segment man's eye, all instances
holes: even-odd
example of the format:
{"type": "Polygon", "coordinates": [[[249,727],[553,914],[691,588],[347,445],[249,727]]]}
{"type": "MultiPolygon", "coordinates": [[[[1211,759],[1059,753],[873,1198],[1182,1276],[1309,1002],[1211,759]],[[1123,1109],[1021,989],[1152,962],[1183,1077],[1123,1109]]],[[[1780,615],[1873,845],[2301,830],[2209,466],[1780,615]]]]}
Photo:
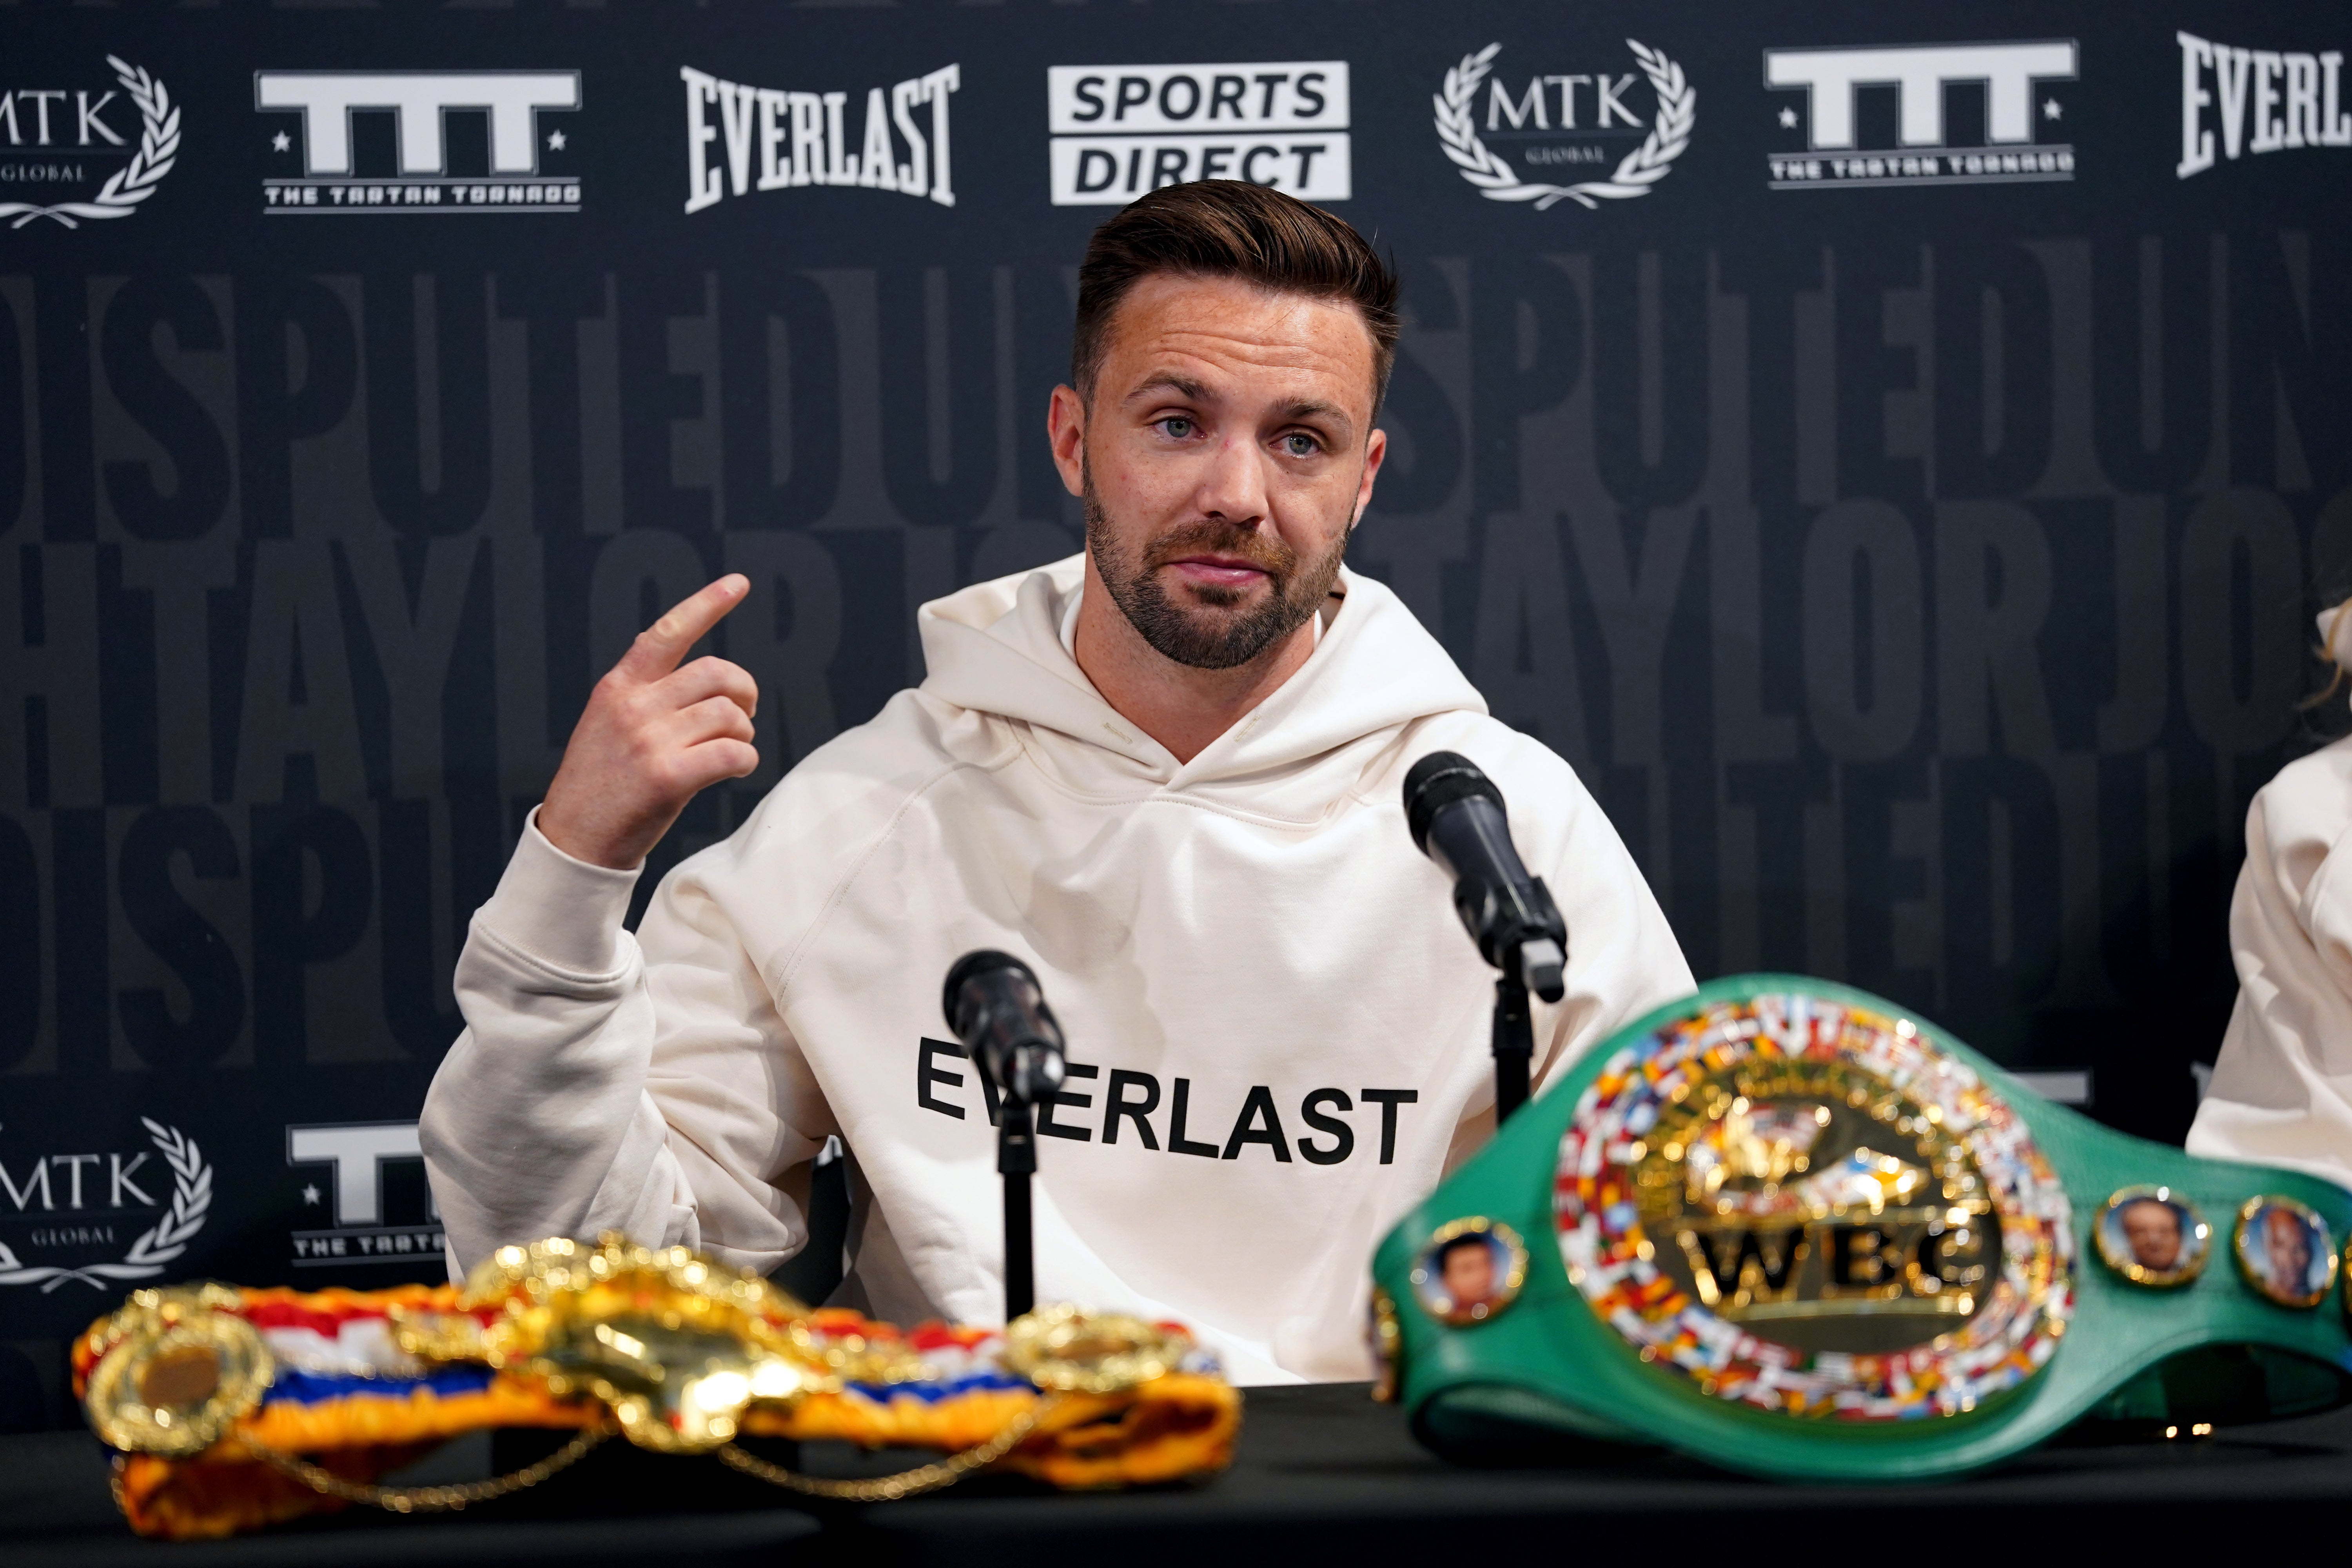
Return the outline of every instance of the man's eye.
{"type": "Polygon", "coordinates": [[[1285,452],[1295,458],[1303,458],[1314,456],[1320,448],[1320,444],[1314,437],[1302,433],[1292,433],[1282,437],[1285,452]]]}
{"type": "Polygon", "coordinates": [[[1195,432],[1195,422],[1185,416],[1170,416],[1157,422],[1164,434],[1174,439],[1186,439],[1195,432]]]}

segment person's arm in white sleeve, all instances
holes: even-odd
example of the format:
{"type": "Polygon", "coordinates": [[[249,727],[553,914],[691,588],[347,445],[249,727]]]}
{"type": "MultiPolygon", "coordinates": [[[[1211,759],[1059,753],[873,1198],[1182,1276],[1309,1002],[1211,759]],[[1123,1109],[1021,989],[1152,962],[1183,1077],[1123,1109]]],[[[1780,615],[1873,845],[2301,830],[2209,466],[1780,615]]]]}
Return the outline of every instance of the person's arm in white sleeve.
{"type": "Polygon", "coordinates": [[[593,866],[565,856],[540,834],[534,813],[494,896],[475,914],[453,985],[467,1028],[448,1052],[426,1095],[419,1138],[453,1261],[468,1270],[499,1245],[615,1227],[653,1245],[690,1239],[692,1201],[667,1152],[662,1119],[644,1092],[656,1027],[640,948],[622,924],[638,873],[593,866]]]}
{"type": "Polygon", "coordinates": [[[2232,900],[2229,930],[2241,989],[2212,1079],[2186,1143],[2191,1153],[2294,1167],[2352,1185],[2352,750],[2343,742],[2292,764],[2257,795],[2248,814],[2245,859],[2232,900]]]}
{"type": "Polygon", "coordinates": [[[500,1245],[618,1229],[645,1244],[686,1244],[765,1271],[804,1242],[805,1166],[832,1121],[731,919],[703,878],[740,853],[745,835],[688,860],[664,880],[635,940],[622,923],[645,858],[701,788],[755,771],[756,684],[745,671],[716,657],[680,661],[751,590],[747,578],[730,574],[681,602],[646,629],[593,689],[547,792],[492,899],[476,915],[454,984],[467,1028],[445,1059],[429,1091],[419,1133],[454,1267],[468,1270],[500,1245]]]}
{"type": "Polygon", "coordinates": [[[468,1269],[500,1245],[617,1229],[647,1245],[687,1244],[764,1271],[804,1243],[804,1166],[823,1144],[831,1117],[722,911],[688,861],[665,882],[645,921],[643,945],[621,926],[636,875],[576,861],[551,844],[530,825],[493,899],[476,915],[455,984],[467,1027],[445,1059],[427,1097],[419,1133],[453,1261],[468,1269]]]}

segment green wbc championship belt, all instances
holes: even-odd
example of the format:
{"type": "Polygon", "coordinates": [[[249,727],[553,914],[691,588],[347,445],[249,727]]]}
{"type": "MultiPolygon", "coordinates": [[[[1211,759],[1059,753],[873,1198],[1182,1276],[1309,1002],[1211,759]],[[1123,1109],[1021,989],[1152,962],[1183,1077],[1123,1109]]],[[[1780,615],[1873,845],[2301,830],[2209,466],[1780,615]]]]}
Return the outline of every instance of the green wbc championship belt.
{"type": "Polygon", "coordinates": [[[1374,1331],[1387,1392],[1402,1400],[1421,1439],[1444,1454],[1520,1447],[1533,1435],[1663,1444],[1731,1468],[1796,1479],[1895,1479],[1957,1473],[2013,1456],[2085,1415],[2209,1431],[2210,1424],[2303,1413],[2352,1399],[2352,1360],[2337,1246],[2352,1229],[2352,1194],[2309,1175],[2205,1159],[2113,1131],[2040,1098],[1979,1055],[1866,993],[1796,976],[1762,975],[1717,981],[1599,1046],[1389,1234],[1375,1257],[1374,1331]]]}

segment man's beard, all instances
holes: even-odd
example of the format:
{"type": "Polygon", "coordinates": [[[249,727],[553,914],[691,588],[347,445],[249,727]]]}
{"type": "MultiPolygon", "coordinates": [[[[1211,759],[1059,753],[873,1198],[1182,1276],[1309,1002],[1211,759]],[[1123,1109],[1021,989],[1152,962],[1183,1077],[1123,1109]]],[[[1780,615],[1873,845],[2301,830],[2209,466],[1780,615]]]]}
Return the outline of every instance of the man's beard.
{"type": "Polygon", "coordinates": [[[1098,574],[1115,605],[1153,649],[1178,664],[1213,671],[1244,666],[1297,630],[1323,606],[1344,559],[1349,536],[1343,532],[1324,554],[1305,563],[1281,538],[1217,518],[1206,518],[1181,525],[1149,542],[1139,559],[1129,556],[1118,541],[1088,472],[1084,486],[1087,544],[1098,574]],[[1203,553],[1244,560],[1265,574],[1269,593],[1256,606],[1228,616],[1214,611],[1242,603],[1247,588],[1196,584],[1185,590],[1211,609],[1193,608],[1171,598],[1156,574],[1169,563],[1203,553]]]}

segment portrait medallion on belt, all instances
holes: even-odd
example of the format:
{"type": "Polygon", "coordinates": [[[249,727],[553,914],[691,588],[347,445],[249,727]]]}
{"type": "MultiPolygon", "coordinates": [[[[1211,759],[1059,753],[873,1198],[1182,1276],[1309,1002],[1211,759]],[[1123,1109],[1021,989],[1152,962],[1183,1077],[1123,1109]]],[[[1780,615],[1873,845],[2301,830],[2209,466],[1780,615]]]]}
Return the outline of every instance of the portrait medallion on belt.
{"type": "Polygon", "coordinates": [[[2332,1229],[2316,1212],[2292,1198],[2264,1194],[2250,1199],[2241,1209],[2233,1239],[2233,1251],[2241,1276],[2260,1296],[2282,1307],[2308,1310],[2322,1301],[2335,1282],[2339,1261],[2332,1229]]]}
{"type": "Polygon", "coordinates": [[[1463,1327],[1489,1321],[1516,1300],[1525,1280],[1528,1257],[1524,1242],[1509,1226],[1479,1215],[1454,1220],[1438,1228],[1409,1276],[1416,1300],[1428,1314],[1449,1326],[1463,1327]]]}
{"type": "Polygon", "coordinates": [[[2057,1348],[2072,1309],[2073,1235],[2065,1190],[2019,1116],[1975,1070],[1905,1020],[1809,994],[1765,994],[1671,1021],[1620,1052],[1582,1096],[1560,1147],[1555,1192],[1558,1235],[1572,1281],[1596,1312],[1648,1363],[1707,1395],[1801,1417],[1884,1420],[1959,1415],[2036,1375],[2057,1348]]]}
{"type": "Polygon", "coordinates": [[[2115,1273],[2135,1284],[2161,1289],[2184,1286],[2200,1276],[2210,1255],[2210,1226],[2186,1195],[2166,1186],[2139,1185],[2118,1190],[2102,1207],[2091,1231],[2101,1259],[2115,1273]]]}

